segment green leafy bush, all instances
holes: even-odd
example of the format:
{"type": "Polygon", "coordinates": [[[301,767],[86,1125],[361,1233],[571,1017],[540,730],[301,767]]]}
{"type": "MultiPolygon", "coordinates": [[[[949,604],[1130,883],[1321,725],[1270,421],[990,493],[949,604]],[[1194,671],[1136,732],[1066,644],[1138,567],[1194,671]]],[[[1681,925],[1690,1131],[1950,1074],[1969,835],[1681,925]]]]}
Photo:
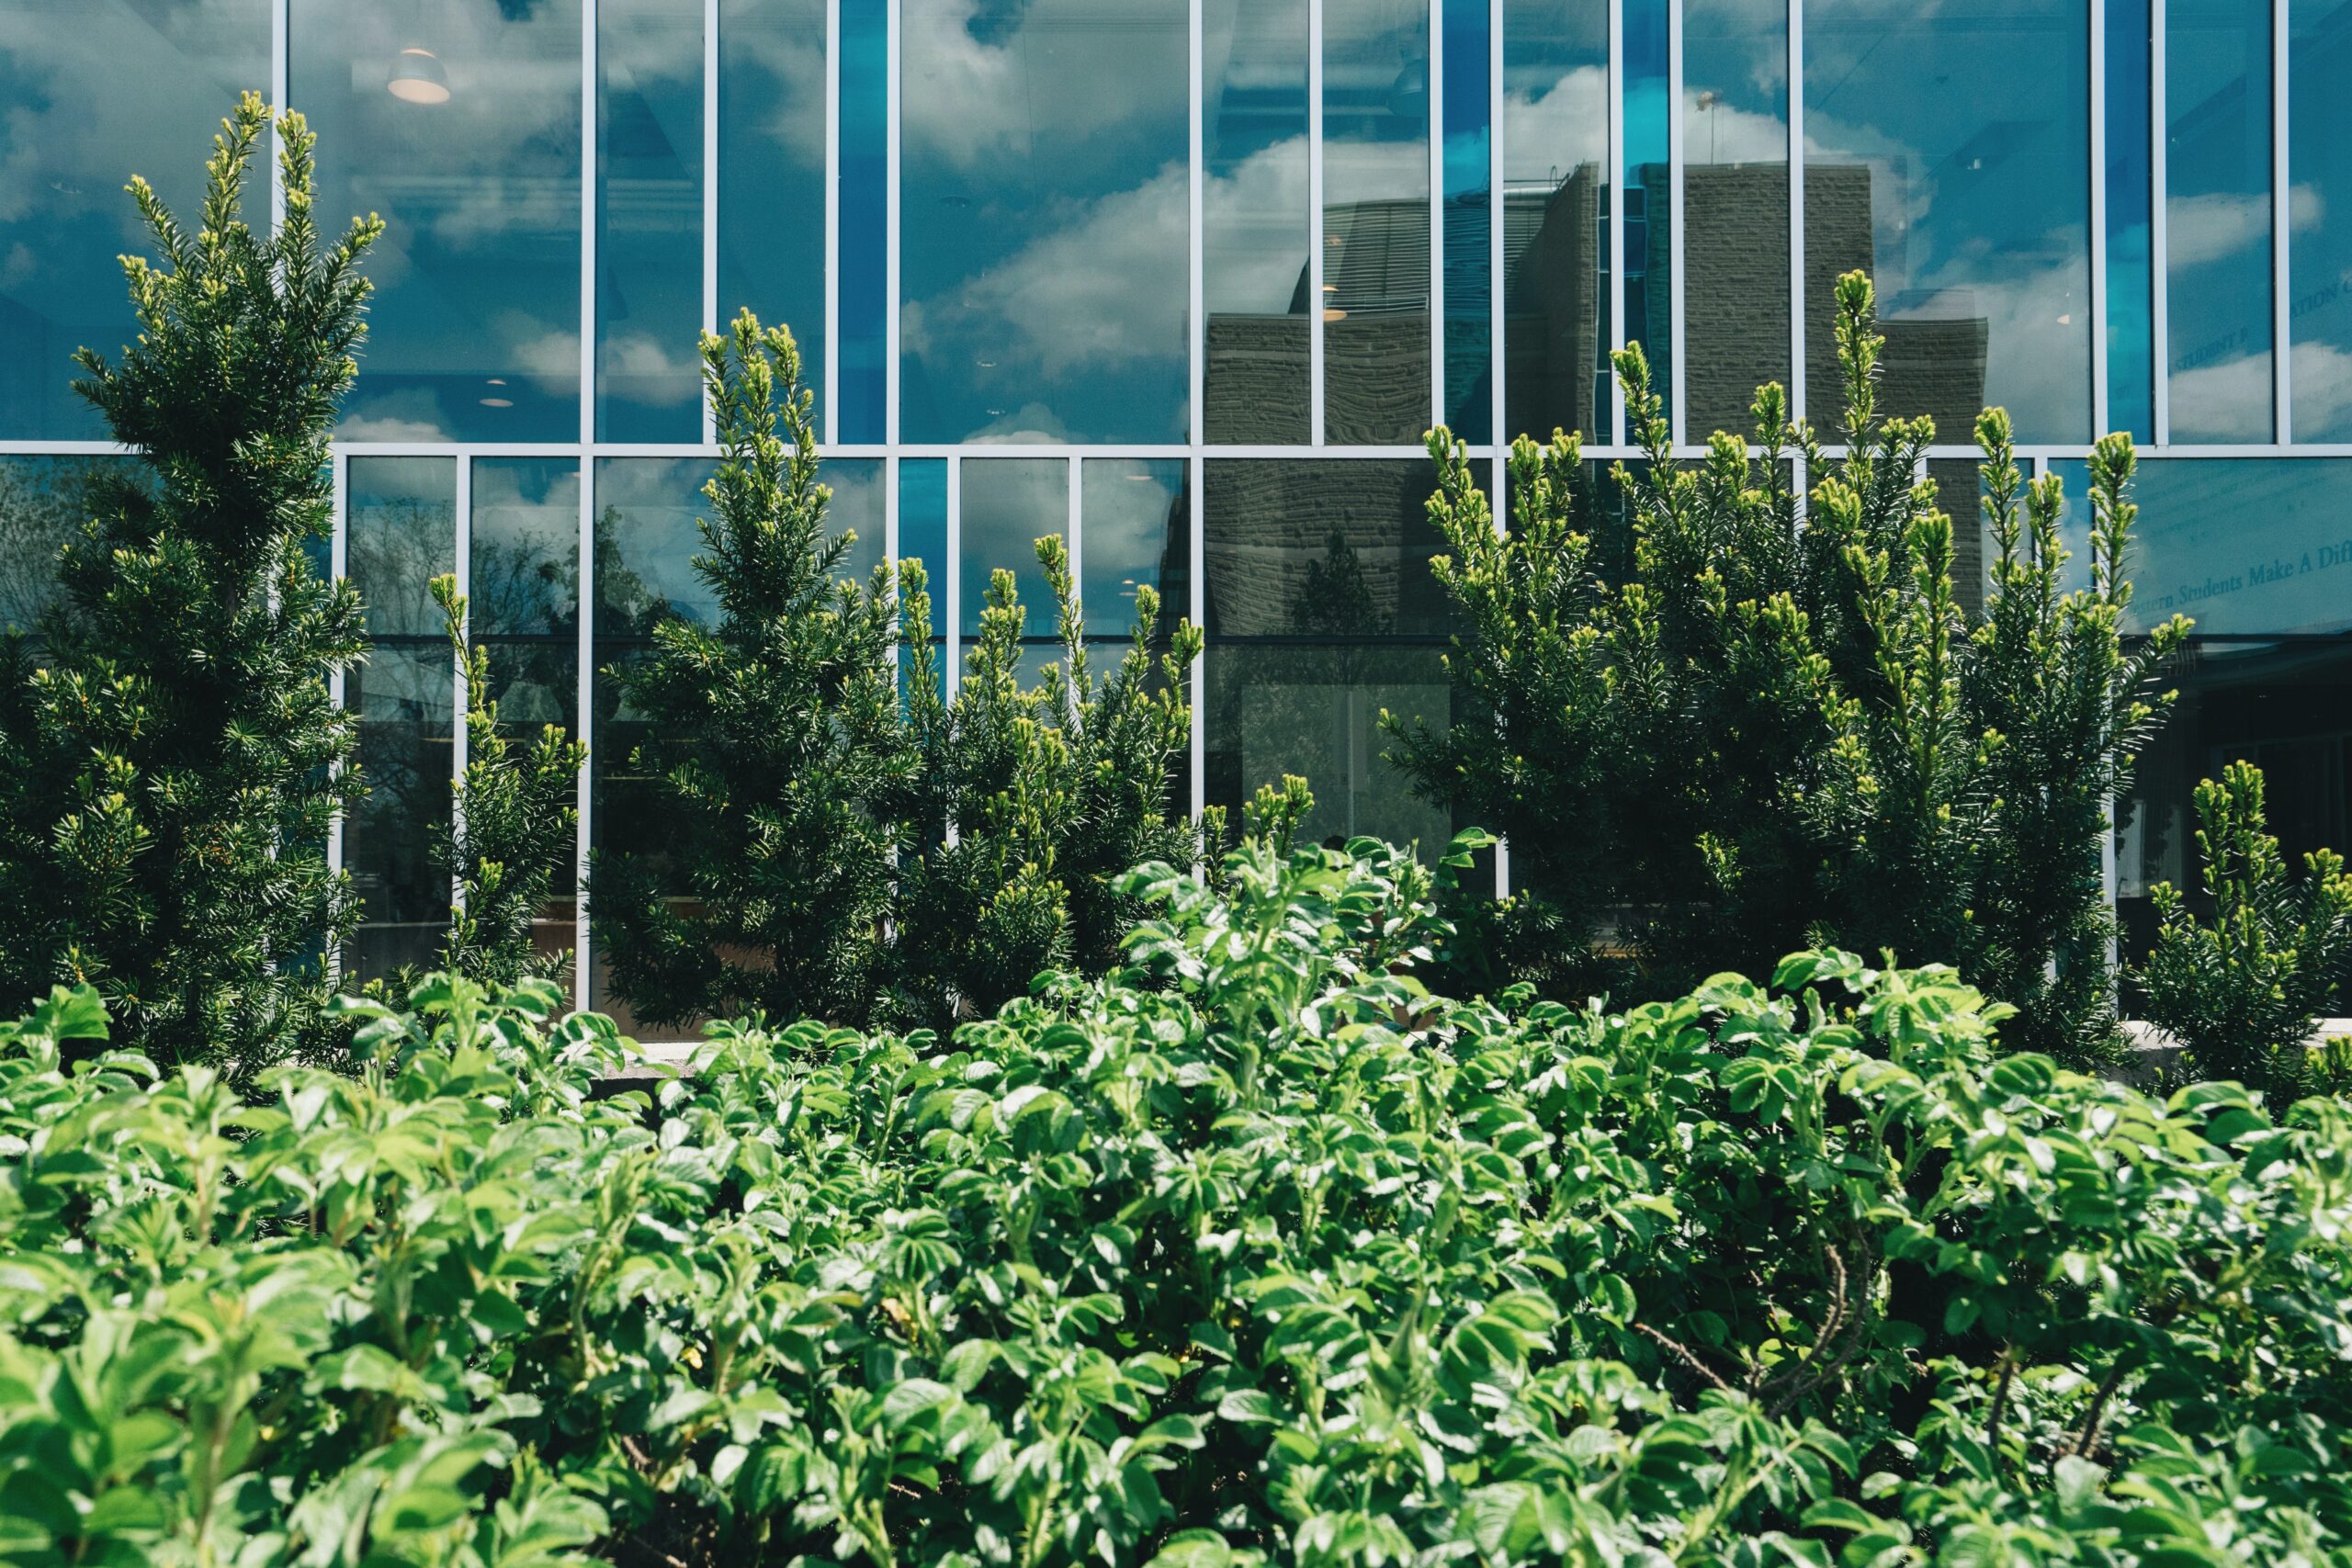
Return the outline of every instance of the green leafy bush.
{"type": "Polygon", "coordinates": [[[2290,881],[2276,837],[2267,832],[2263,774],[2251,763],[2239,760],[2195,790],[2199,885],[2211,918],[2200,919],[2179,888],[2160,883],[2151,892],[2161,922],[2155,945],[2139,976],[2149,1020],[2181,1041],[2196,1076],[2234,1078],[2282,1100],[2334,1075],[2325,1054],[2306,1049],[2305,1043],[2352,961],[2352,877],[2335,851],[2307,853],[2301,879],[2290,881]]]}
{"type": "Polygon", "coordinates": [[[198,226],[185,229],[141,178],[130,186],[160,259],[124,258],[138,338],[112,359],[85,348],[77,389],[137,458],[93,475],[89,519],[64,545],[37,654],[11,640],[0,662],[0,993],[21,998],[59,981],[90,980],[107,995],[120,1025],[160,1061],[218,1060],[248,1070],[318,1042],[325,955],[358,917],[349,880],[326,865],[328,824],[356,791],[356,716],[332,703],[329,675],[363,659],[367,646],[357,594],[316,569],[334,524],[329,439],[366,331],[360,261],[383,227],[371,216],[330,241],[313,219],[313,138],[298,114],[279,118],[285,221],[257,232],[243,216],[251,163],[272,121],[260,98],[247,94],[216,141],[198,226]]]}
{"type": "MultiPolygon", "coordinates": [[[[1450,657],[1456,716],[1443,732],[1389,721],[1417,790],[1509,839],[1516,881],[1544,907],[1532,918],[1554,962],[1611,950],[1639,961],[1638,994],[1662,995],[1721,968],[1758,969],[1795,946],[1822,943],[1956,964],[1972,982],[2020,1009],[2009,1042],[2079,1062],[2103,1054],[2112,1034],[2112,980],[2099,844],[2141,741],[2165,701],[2153,676],[2188,626],[2177,617],[2135,652],[2121,643],[2133,459],[2128,437],[2108,436],[2093,451],[2089,586],[2063,592],[2058,479],[2022,479],[2006,413],[1989,409],[1977,423],[1994,591],[1980,620],[1965,622],[1954,577],[1954,523],[1916,472],[1936,434],[1930,421],[1881,418],[1871,288],[1859,272],[1838,280],[1837,330],[1848,412],[1831,457],[1772,385],[1758,392],[1754,446],[1719,433],[1696,465],[1673,459],[1668,422],[1638,346],[1615,359],[1644,464],[1615,468],[1631,519],[1629,541],[1600,540],[1577,511],[1583,459],[1573,437],[1516,444],[1510,467],[1511,529],[1500,534],[1464,450],[1442,429],[1430,441],[1440,481],[1430,513],[1452,550],[1432,563],[1466,626],[1450,657]]],[[[1596,958],[1561,969],[1563,994],[1623,982],[1624,966],[1596,958]]]]}
{"type": "Polygon", "coordinates": [[[1216,883],[1156,866],[1127,884],[1155,912],[1130,939],[1131,972],[1016,1000],[952,1039],[726,1026],[652,1096],[594,1097],[629,1047],[593,1014],[553,1021],[554,989],[427,981],[402,1010],[347,1003],[368,1066],[357,1078],[289,1067],[249,1101],[201,1066],[163,1079],[133,1055],[61,1072],[61,1047],[105,1026],[94,996],[65,992],[0,1038],[0,1553],[20,1564],[865,1562],[876,1564],[1598,1563],[2273,1563],[2352,1562],[2352,1488],[2340,1418],[2352,1405],[2352,1117],[2327,1100],[2276,1120],[2231,1085],[2157,1100],[1992,1045],[2002,1014],[1945,970],[1880,972],[1834,951],[1788,959],[1773,993],[1735,976],[1623,1013],[1442,998],[1423,987],[1441,872],[1361,840],[1347,852],[1242,847],[1216,883]]]}

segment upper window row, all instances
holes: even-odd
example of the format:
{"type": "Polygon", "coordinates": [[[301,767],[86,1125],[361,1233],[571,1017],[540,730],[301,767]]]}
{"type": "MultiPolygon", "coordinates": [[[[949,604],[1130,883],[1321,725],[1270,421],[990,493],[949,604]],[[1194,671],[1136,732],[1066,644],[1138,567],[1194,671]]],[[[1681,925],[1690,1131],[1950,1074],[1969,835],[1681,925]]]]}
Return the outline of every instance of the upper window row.
{"type": "MultiPolygon", "coordinates": [[[[1875,276],[1887,336],[1884,402],[1962,442],[1981,402],[2007,405],[2027,441],[2074,445],[2105,425],[2177,444],[2352,441],[2352,126],[2335,82],[2352,62],[2352,0],[2291,0],[2281,82],[2269,0],[2167,0],[2165,39],[2151,46],[2148,0],[2107,0],[2103,124],[2094,129],[2087,12],[2039,0],[1808,0],[1797,61],[1782,0],[899,0],[899,210],[892,216],[888,0],[842,0],[829,46],[826,0],[719,0],[715,139],[707,137],[704,0],[596,0],[593,116],[583,117],[583,0],[288,0],[288,95],[321,134],[322,211],[382,213],[371,339],[345,434],[359,441],[695,443],[703,437],[694,334],[744,304],[795,329],[835,443],[1184,443],[1301,445],[1408,443],[1441,418],[1471,440],[1563,427],[1623,439],[1607,347],[1641,341],[1688,440],[1744,424],[1754,386],[1779,378],[1825,427],[1841,412],[1827,314],[1830,280],[1855,266],[1875,276]],[[1192,186],[1193,7],[1200,10],[1201,175],[1192,186]]],[[[63,29],[18,6],[0,20],[0,440],[96,434],[68,387],[74,348],[119,344],[129,321],[111,258],[147,247],[120,185],[138,170],[180,208],[193,205],[204,141],[236,92],[269,80],[272,0],[90,0],[63,29]]]]}

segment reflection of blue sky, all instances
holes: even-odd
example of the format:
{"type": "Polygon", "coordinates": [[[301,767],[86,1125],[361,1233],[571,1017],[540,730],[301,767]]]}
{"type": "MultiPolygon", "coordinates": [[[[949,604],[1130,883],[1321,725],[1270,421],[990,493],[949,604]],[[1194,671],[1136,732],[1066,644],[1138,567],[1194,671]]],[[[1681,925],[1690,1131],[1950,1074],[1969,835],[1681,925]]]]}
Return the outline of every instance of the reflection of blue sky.
{"type": "MultiPolygon", "coordinates": [[[[821,393],[828,345],[824,340],[825,5],[822,0],[726,0],[720,17],[718,319],[722,327],[747,305],[768,325],[788,325],[803,355],[803,381],[821,393]]],[[[857,78],[844,66],[844,91],[857,78]]],[[[698,237],[699,210],[691,219],[698,237]]],[[[844,19],[859,7],[844,6],[844,19]]]]}
{"type": "Polygon", "coordinates": [[[470,628],[475,636],[559,637],[570,633],[576,615],[580,501],[578,463],[571,458],[483,457],[473,460],[471,477],[470,628]]]}
{"type": "Polygon", "coordinates": [[[2291,0],[2290,15],[2290,171],[2295,222],[2290,243],[2293,438],[2301,441],[2352,441],[2352,121],[2346,118],[2345,86],[2352,78],[2352,6],[2340,0],[2291,0]],[[2322,199],[2325,191],[2338,194],[2335,202],[2322,199]]]}
{"type": "MultiPolygon", "coordinates": [[[[1160,579],[1172,536],[1178,552],[1177,570],[1185,566],[1183,539],[1189,518],[1183,506],[1185,465],[1181,459],[1088,459],[1082,468],[1080,599],[1091,634],[1104,637],[1124,635],[1133,622],[1137,586],[1182,591],[1182,582],[1164,583],[1160,579]]],[[[1187,603],[1162,604],[1162,628],[1190,612],[1187,603]]]]}
{"type": "Polygon", "coordinates": [[[602,0],[597,17],[599,76],[597,432],[601,440],[688,442],[699,439],[698,372],[691,352],[702,321],[702,17],[668,0],[602,0]]]}
{"type": "MultiPolygon", "coordinates": [[[[1804,14],[1807,165],[1868,164],[1871,174],[1872,256],[1834,256],[1838,267],[1870,262],[1885,320],[1985,321],[1988,333],[1985,400],[2008,407],[2025,441],[2077,441],[2089,435],[2087,27],[2083,13],[2011,0],[1973,0],[1925,6],[1898,20],[1872,0],[1814,0],[1804,14]]],[[[1890,399],[1905,413],[1899,382],[1890,399]]]]}
{"type": "Polygon", "coordinates": [[[1017,594],[1026,613],[1025,634],[1036,637],[1055,636],[1056,621],[1050,593],[1035,554],[1035,540],[1042,536],[1067,536],[1069,508],[1069,464],[1060,458],[969,459],[961,464],[959,536],[961,584],[960,624],[967,637],[977,633],[994,570],[1012,570],[1017,594]]]}
{"type": "Polygon", "coordinates": [[[2143,443],[2154,440],[2154,378],[2150,129],[2150,55],[2147,0],[2108,0],[2106,60],[2108,276],[2108,428],[2126,432],[2143,443]]]}
{"type": "Polygon", "coordinates": [[[898,559],[921,561],[925,569],[933,637],[944,637],[949,574],[947,569],[947,465],[944,458],[902,458],[899,466],[898,559]]]}
{"type": "MultiPolygon", "coordinates": [[[[344,434],[362,439],[571,440],[579,433],[581,82],[579,0],[542,0],[526,6],[485,0],[422,0],[400,6],[352,6],[334,0],[294,0],[290,35],[292,91],[320,135],[320,209],[325,214],[377,210],[389,225],[368,267],[376,287],[362,377],[345,411],[344,434]],[[386,90],[394,61],[408,48],[431,50],[448,81],[447,102],[403,102],[386,90]]],[[[691,344],[651,344],[651,355],[685,360],[691,344]]],[[[647,357],[631,367],[658,380],[668,373],[647,357]]]]}
{"type": "Polygon", "coordinates": [[[1187,418],[1188,12],[1182,0],[1036,0],[1016,8],[966,0],[909,0],[902,26],[902,434],[908,440],[1182,440],[1187,418]]]}
{"type": "Polygon", "coordinates": [[[2166,231],[2170,435],[2175,442],[2267,441],[2272,434],[2272,344],[2269,0],[2177,0],[2166,9],[2166,231]]]}
{"type": "MultiPolygon", "coordinates": [[[[18,4],[0,10],[0,432],[14,439],[86,438],[104,434],[98,418],[70,389],[74,349],[88,345],[111,355],[133,334],[132,318],[117,255],[154,254],[124,186],[132,172],[143,174],[191,230],[195,223],[207,148],[241,91],[268,86],[271,23],[266,0],[186,0],[165,6],[136,0],[78,0],[69,8],[18,4]]],[[[267,176],[256,160],[255,196],[265,216],[267,176]]]]}

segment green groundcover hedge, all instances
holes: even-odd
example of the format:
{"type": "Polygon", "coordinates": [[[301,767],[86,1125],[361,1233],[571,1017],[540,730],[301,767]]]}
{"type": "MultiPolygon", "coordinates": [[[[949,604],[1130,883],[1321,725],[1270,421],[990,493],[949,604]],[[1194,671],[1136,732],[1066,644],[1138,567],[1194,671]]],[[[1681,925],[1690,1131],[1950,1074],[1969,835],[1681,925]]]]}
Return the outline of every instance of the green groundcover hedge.
{"type": "Polygon", "coordinates": [[[1788,959],[1770,987],[1724,976],[1680,1000],[1616,1012],[1430,996],[1412,973],[1440,929],[1413,862],[1363,841],[1344,852],[1241,850],[1214,884],[1148,868],[1133,879],[1156,913],[1111,981],[1054,983],[947,1040],[736,1025],[654,1095],[594,1096],[631,1048],[595,1015],[550,1021],[554,994],[428,981],[401,1011],[354,1003],[366,1071],[283,1070],[249,1103],[201,1068],[166,1079],[87,1043],[104,1025],[94,998],[62,992],[0,1042],[0,1559],[24,1564],[923,1563],[1912,1563],[2278,1564],[2352,1562],[2343,1417],[2352,1405],[2352,1121],[2327,1100],[2274,1115],[2233,1086],[2198,1086],[2163,1100],[1994,1048],[1997,1014],[1946,971],[1882,972],[1836,952],[1788,959]]]}

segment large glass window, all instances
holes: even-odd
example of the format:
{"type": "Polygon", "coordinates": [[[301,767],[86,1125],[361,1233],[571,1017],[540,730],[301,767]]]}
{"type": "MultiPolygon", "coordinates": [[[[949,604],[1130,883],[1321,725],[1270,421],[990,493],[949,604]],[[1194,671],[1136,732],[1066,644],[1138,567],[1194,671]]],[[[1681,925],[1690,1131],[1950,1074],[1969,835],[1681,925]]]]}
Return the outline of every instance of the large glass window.
{"type": "Polygon", "coordinates": [[[802,355],[804,382],[821,395],[829,344],[825,341],[826,113],[825,0],[724,0],[720,16],[718,316],[721,329],[747,306],[766,324],[789,326],[802,355]]]}
{"type": "MultiPolygon", "coordinates": [[[[477,458],[472,462],[469,630],[472,641],[490,653],[491,694],[500,705],[501,729],[518,744],[533,743],[546,725],[560,725],[576,738],[581,737],[578,689],[580,466],[570,458],[477,458]]],[[[572,878],[560,873],[533,935],[541,952],[554,953],[574,945],[575,927],[572,878]]]]}
{"type": "Polygon", "coordinates": [[[967,0],[905,0],[901,35],[901,435],[909,441],[1183,441],[1189,410],[1189,18],[1185,0],[1041,0],[1014,9],[967,0]]]}
{"type": "Polygon", "coordinates": [[[1326,0],[1323,10],[1323,311],[1326,440],[1337,444],[1416,444],[1431,423],[1431,272],[1430,197],[1430,67],[1427,4],[1385,0],[1326,0]]]}
{"type": "Polygon", "coordinates": [[[381,977],[404,965],[428,966],[437,952],[450,915],[451,882],[435,863],[435,840],[449,829],[452,806],[452,728],[458,671],[429,580],[455,570],[457,464],[447,458],[352,457],[347,467],[346,559],[348,576],[365,602],[372,654],[345,674],[345,703],[358,717],[358,761],[367,792],[351,809],[344,832],[344,860],[362,905],[362,921],[343,952],[343,972],[356,981],[381,977]]]}
{"type": "MultiPolygon", "coordinates": [[[[2332,633],[2352,628],[2352,458],[2199,458],[2145,460],[2138,468],[2133,493],[2141,507],[2128,570],[2137,588],[2126,618],[2127,630],[2143,630],[2178,613],[2190,617],[2199,635],[2233,636],[2332,633]]],[[[2068,546],[2080,558],[2086,553],[2087,464],[2065,459],[2051,466],[2064,479],[2068,500],[2068,546]]]]}
{"type": "Polygon", "coordinates": [[[1686,364],[1681,367],[1687,438],[1698,442],[1718,429],[1747,434],[1754,392],[1767,381],[1791,387],[1787,51],[1785,0],[1684,0],[1682,118],[1685,178],[1683,253],[1686,364]]]}
{"type": "Polygon", "coordinates": [[[1613,340],[1609,318],[1608,6],[1587,0],[1505,0],[1503,134],[1506,276],[1506,433],[1546,438],[1555,429],[1583,432],[1589,440],[1608,440],[1612,424],[1607,345],[1613,340]]]}
{"type": "Polygon", "coordinates": [[[2153,442],[2154,371],[2153,325],[2152,42],[2149,0],[2107,0],[2105,42],[2108,429],[2124,431],[2142,443],[2153,442]]]}
{"type": "Polygon", "coordinates": [[[1235,815],[1259,786],[1295,773],[1309,779],[1317,807],[1303,830],[1317,840],[1363,833],[1442,847],[1453,830],[1446,814],[1414,798],[1402,774],[1384,759],[1383,710],[1442,728],[1450,715],[1450,688],[1442,664],[1448,605],[1426,562],[1442,547],[1425,513],[1433,482],[1427,464],[1404,461],[1212,460],[1205,465],[1206,798],[1235,815]]]}
{"type": "MultiPolygon", "coordinates": [[[[83,439],[103,435],[102,422],[71,389],[75,349],[87,346],[112,356],[135,331],[118,255],[155,254],[125,186],[131,173],[142,173],[191,231],[196,225],[209,141],[243,90],[267,86],[271,25],[266,0],[218,0],[207,5],[156,6],[135,0],[81,0],[71,6],[15,4],[0,10],[0,439],[83,439]]],[[[340,225],[348,210],[322,203],[322,220],[340,225]]]]}
{"type": "Polygon", "coordinates": [[[1056,611],[1035,552],[1035,540],[1046,535],[1068,539],[1069,463],[1060,458],[965,459],[960,468],[959,550],[961,577],[959,623],[967,649],[978,633],[994,570],[1012,571],[1019,600],[1025,612],[1025,636],[1048,642],[1057,636],[1056,611]]]}
{"type": "Polygon", "coordinates": [[[366,270],[375,284],[362,377],[345,407],[342,434],[349,441],[572,441],[581,432],[582,27],[580,1],[415,0],[395,6],[293,0],[290,24],[291,93],[319,134],[319,207],[322,215],[377,211],[388,224],[366,270]]]}
{"type": "Polygon", "coordinates": [[[1642,344],[1651,372],[1651,384],[1672,409],[1678,368],[1672,359],[1672,278],[1673,247],[1670,166],[1670,121],[1674,111],[1670,81],[1670,0],[1619,0],[1623,38],[1621,53],[1623,108],[1621,189],[1623,193],[1622,247],[1623,342],[1642,344]]]}
{"type": "Polygon", "coordinates": [[[1486,0],[1443,0],[1443,150],[1444,381],[1442,402],[1445,421],[1458,438],[1478,445],[1493,440],[1494,389],[1492,286],[1491,22],[1486,0]]]}
{"type": "Polygon", "coordinates": [[[1090,637],[1125,641],[1134,626],[1137,588],[1148,585],[1159,594],[1161,605],[1158,629],[1162,637],[1189,613],[1190,536],[1186,463],[1181,459],[1092,459],[1082,463],[1080,593],[1090,637]]]}
{"type": "Polygon", "coordinates": [[[1805,7],[1805,279],[1807,412],[1825,429],[1843,414],[1832,331],[1834,277],[1857,267],[1872,274],[1885,338],[1883,412],[1934,417],[1940,440],[1967,443],[1977,410],[1989,401],[2008,408],[2021,441],[2077,442],[2090,436],[2088,37],[2086,11],[2021,0],[1971,0],[1966,6],[1895,13],[1876,0],[1815,0],[1805,7]]]}
{"type": "Polygon", "coordinates": [[[1306,0],[1204,0],[1204,252],[1205,440],[1214,443],[1306,444],[1310,435],[1308,274],[1310,240],[1306,0]]]}
{"type": "Polygon", "coordinates": [[[33,635],[43,614],[56,598],[59,551],[92,514],[91,481],[102,468],[130,465],[131,459],[0,456],[0,637],[12,633],[33,635]]]}
{"type": "Polygon", "coordinates": [[[2270,9],[2269,0],[2170,0],[2165,8],[2167,363],[2170,440],[2177,443],[2267,442],[2274,432],[2271,144],[2270,9]]]}
{"type": "Polygon", "coordinates": [[[838,401],[832,439],[847,443],[879,443],[887,437],[888,279],[888,230],[887,169],[888,134],[887,7],[880,0],[851,0],[841,7],[838,224],[839,235],[838,330],[838,401]]]}
{"type": "Polygon", "coordinates": [[[2290,66],[2289,169],[2292,440],[2316,442],[2352,441],[2352,104],[2347,104],[2343,84],[2352,80],[2352,5],[2341,0],[2292,0],[2289,50],[2290,66]]]}
{"type": "Polygon", "coordinates": [[[700,438],[699,370],[695,347],[702,322],[702,8],[697,0],[601,0],[598,15],[600,93],[598,168],[597,434],[600,440],[690,442],[700,438]]]}

